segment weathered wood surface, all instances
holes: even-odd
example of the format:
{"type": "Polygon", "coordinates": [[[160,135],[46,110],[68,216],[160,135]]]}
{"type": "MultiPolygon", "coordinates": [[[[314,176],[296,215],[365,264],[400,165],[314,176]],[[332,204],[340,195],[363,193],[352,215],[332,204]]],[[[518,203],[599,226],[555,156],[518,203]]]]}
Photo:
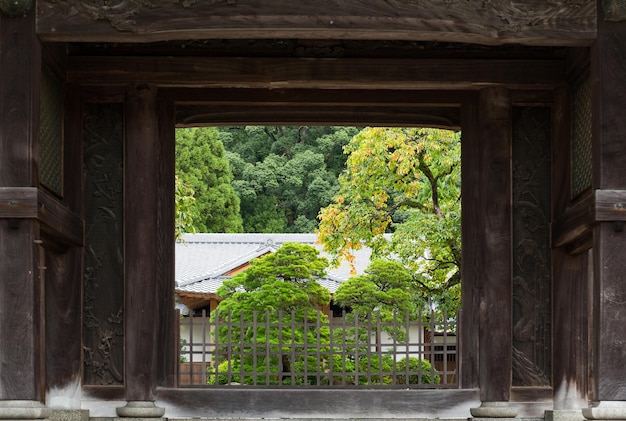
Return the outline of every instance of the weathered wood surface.
{"type": "Polygon", "coordinates": [[[387,59],[349,58],[338,59],[326,58],[261,58],[205,57],[73,56],[68,59],[68,81],[88,85],[124,85],[132,83],[148,83],[164,87],[245,88],[276,89],[384,89],[407,90],[475,90],[490,86],[506,86],[512,88],[551,88],[565,85],[565,61],[557,59],[431,59],[393,58],[387,59]]]}
{"type": "Polygon", "coordinates": [[[81,340],[82,322],[82,249],[78,247],[73,247],[61,254],[46,250],[45,295],[45,306],[46,324],[45,328],[46,348],[46,387],[48,391],[57,388],[77,387],[80,383],[83,344],[81,340]]]}
{"type": "MultiPolygon", "coordinates": [[[[593,374],[592,400],[605,401],[626,400],[626,367],[624,363],[624,343],[626,339],[626,305],[626,289],[623,284],[626,271],[626,260],[623,255],[626,244],[626,232],[615,232],[612,222],[599,222],[594,229],[594,258],[593,329],[593,374]]],[[[591,73],[593,83],[593,127],[594,167],[593,188],[601,190],[626,190],[626,148],[623,143],[626,130],[626,120],[623,115],[626,104],[626,61],[623,56],[626,49],[626,25],[622,22],[609,22],[598,16],[598,39],[592,50],[591,73]]]]}
{"type": "Polygon", "coordinates": [[[588,387],[588,338],[589,278],[588,253],[571,255],[563,248],[557,248],[552,251],[553,277],[553,348],[554,410],[568,409],[573,410],[586,406],[588,387]]]}
{"type": "Polygon", "coordinates": [[[175,385],[179,342],[175,336],[178,329],[176,315],[174,298],[175,272],[175,228],[175,151],[176,147],[175,136],[175,109],[173,101],[161,100],[157,103],[158,121],[159,169],[157,226],[159,233],[157,256],[158,272],[156,290],[157,300],[154,307],[155,315],[158,319],[157,360],[157,382],[159,386],[171,387],[175,385]]]}
{"type": "MultiPolygon", "coordinates": [[[[464,388],[477,388],[479,374],[479,338],[476,334],[480,323],[479,315],[480,299],[480,286],[482,279],[481,269],[486,263],[480,245],[462,248],[462,305],[459,317],[459,342],[458,346],[459,364],[459,387],[464,388]]],[[[478,110],[477,97],[462,107],[462,152],[461,156],[463,172],[462,193],[462,244],[468,244],[474,241],[483,229],[482,208],[474,205],[481,195],[481,136],[478,125],[478,110]]]]}
{"type": "Polygon", "coordinates": [[[552,229],[553,247],[560,247],[575,241],[590,233],[594,223],[594,199],[592,194],[588,194],[570,206],[555,214],[560,215],[554,220],[552,229]]]}
{"type": "Polygon", "coordinates": [[[254,389],[234,387],[208,390],[188,388],[170,389],[165,388],[159,389],[159,403],[173,408],[166,413],[175,413],[180,417],[222,419],[226,416],[230,419],[276,419],[287,418],[322,419],[366,419],[374,417],[409,420],[436,418],[449,419],[470,417],[468,408],[479,405],[477,389],[457,390],[362,390],[337,389],[331,390],[309,389],[283,389],[279,391],[266,389],[254,389]]]}
{"type": "MultiPolygon", "coordinates": [[[[82,373],[83,344],[82,339],[83,315],[83,248],[78,246],[62,248],[58,252],[54,252],[55,247],[59,242],[58,236],[45,235],[43,238],[46,249],[46,286],[45,303],[46,325],[46,387],[48,391],[62,390],[74,387],[80,384],[82,373]]],[[[83,197],[84,189],[75,187],[83,185],[83,150],[82,123],[82,112],[78,87],[66,85],[64,106],[63,179],[63,213],[71,220],[70,225],[75,231],[73,245],[84,245],[83,197]]],[[[54,63],[54,68],[63,75],[65,70],[65,56],[61,48],[48,49],[47,62],[54,63]]]]}
{"type": "Polygon", "coordinates": [[[27,218],[38,219],[42,224],[42,228],[63,244],[81,245],[84,243],[84,224],[81,218],[71,212],[55,198],[43,190],[32,187],[0,187],[0,218],[27,218]]]}
{"type": "MultiPolygon", "coordinates": [[[[38,223],[34,220],[22,220],[15,230],[10,228],[5,218],[0,220],[0,400],[39,400],[43,398],[43,357],[42,342],[43,328],[41,295],[43,286],[39,266],[39,248],[32,242],[39,237],[38,223]]],[[[37,185],[36,168],[39,102],[38,95],[41,64],[40,46],[34,31],[35,18],[33,10],[27,17],[10,18],[0,12],[0,99],[0,187],[29,187],[37,185]]]]}
{"type": "Polygon", "coordinates": [[[295,125],[302,124],[376,126],[403,126],[434,127],[460,130],[460,108],[444,107],[384,107],[380,106],[358,107],[333,106],[330,110],[328,106],[312,107],[300,106],[296,108],[292,106],[242,106],[224,105],[182,106],[178,105],[177,110],[177,126],[182,127],[223,124],[230,125],[295,125]]]}
{"type": "Polygon", "coordinates": [[[591,235],[592,230],[597,222],[610,221],[626,221],[626,190],[596,190],[586,195],[564,210],[560,212],[555,213],[559,215],[555,220],[553,224],[553,247],[559,247],[572,244],[578,242],[591,235]]]}
{"type": "Polygon", "coordinates": [[[595,221],[626,221],[626,190],[595,190],[595,221]]]}
{"type": "MultiPolygon", "coordinates": [[[[554,138],[552,148],[552,175],[551,180],[552,202],[552,215],[563,215],[565,218],[558,220],[559,229],[553,222],[552,272],[553,282],[552,342],[553,382],[554,410],[573,410],[585,406],[588,390],[588,341],[589,257],[588,253],[570,254],[572,250],[558,246],[569,242],[562,239],[563,234],[576,230],[576,218],[570,224],[566,223],[566,211],[571,199],[571,133],[570,98],[566,89],[558,89],[555,93],[555,101],[553,107],[554,138]]],[[[588,223],[582,215],[582,225],[586,227],[588,223]]],[[[588,203],[582,208],[589,209],[588,203]]]]}
{"type": "Polygon", "coordinates": [[[146,85],[134,86],[129,87],[125,105],[125,122],[124,203],[124,225],[125,299],[124,314],[125,344],[124,373],[125,397],[127,401],[153,401],[156,388],[158,363],[157,359],[159,344],[157,344],[159,320],[158,313],[162,299],[155,294],[163,291],[158,287],[159,271],[158,260],[162,257],[159,252],[160,245],[158,209],[159,205],[159,128],[157,113],[156,88],[146,85]]]}
{"type": "Polygon", "coordinates": [[[379,89],[367,90],[324,90],[302,89],[216,89],[166,88],[161,91],[159,96],[176,101],[176,122],[178,126],[214,124],[251,124],[256,122],[266,124],[340,124],[393,125],[412,125],[431,126],[460,129],[460,108],[468,95],[463,92],[437,91],[412,91],[379,89]]]}
{"type": "Polygon", "coordinates": [[[517,43],[533,45],[589,45],[595,37],[596,0],[513,1],[509,0],[448,0],[426,1],[404,0],[385,1],[377,0],[320,0],[315,2],[282,0],[262,3],[251,0],[220,0],[198,1],[160,0],[132,0],[111,4],[80,0],[39,0],[37,33],[46,41],[134,41],[138,42],[188,39],[231,38],[372,39],[428,40],[492,44],[517,43]]]}
{"type": "Polygon", "coordinates": [[[511,295],[512,291],[511,224],[511,111],[509,91],[501,88],[489,88],[480,92],[479,103],[478,127],[480,135],[480,151],[477,155],[478,162],[475,169],[479,173],[474,176],[478,186],[474,196],[469,199],[481,215],[474,220],[462,222],[473,224],[475,229],[472,246],[476,248],[475,261],[464,261],[464,265],[473,265],[480,292],[479,317],[479,380],[481,400],[485,402],[508,401],[510,397],[512,357],[511,295]]]}
{"type": "Polygon", "coordinates": [[[38,209],[37,198],[37,188],[31,187],[0,187],[0,218],[36,218],[38,209]]]}

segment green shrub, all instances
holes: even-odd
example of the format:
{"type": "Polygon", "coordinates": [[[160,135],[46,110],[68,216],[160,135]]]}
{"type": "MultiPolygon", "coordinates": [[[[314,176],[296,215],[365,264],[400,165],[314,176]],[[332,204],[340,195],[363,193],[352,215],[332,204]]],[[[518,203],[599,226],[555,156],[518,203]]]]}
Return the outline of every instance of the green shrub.
{"type": "Polygon", "coordinates": [[[396,364],[397,380],[398,384],[440,384],[440,377],[433,369],[429,361],[413,357],[409,357],[409,365],[408,369],[409,373],[409,378],[407,383],[406,378],[406,359],[402,359],[396,364]]]}

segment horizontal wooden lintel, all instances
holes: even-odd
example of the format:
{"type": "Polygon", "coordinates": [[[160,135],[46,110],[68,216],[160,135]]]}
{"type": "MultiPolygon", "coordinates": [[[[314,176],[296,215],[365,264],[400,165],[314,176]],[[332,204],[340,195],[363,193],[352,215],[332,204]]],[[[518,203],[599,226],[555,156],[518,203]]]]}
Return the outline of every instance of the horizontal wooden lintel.
{"type": "Polygon", "coordinates": [[[77,56],[68,58],[67,81],[83,85],[120,85],[136,83],[148,83],[164,87],[284,89],[325,89],[336,90],[363,89],[422,90],[477,90],[489,86],[504,86],[514,89],[522,89],[530,86],[534,89],[548,89],[565,84],[565,62],[559,59],[425,59],[401,58],[372,60],[365,58],[279,58],[257,57],[199,57],[77,56]]]}
{"type": "Polygon", "coordinates": [[[558,2],[545,2],[533,0],[502,0],[485,2],[481,0],[447,1],[316,0],[276,0],[264,2],[244,1],[193,1],[165,0],[119,2],[113,7],[104,2],[88,2],[80,0],[37,0],[37,35],[45,41],[90,42],[147,42],[198,39],[347,39],[421,40],[499,45],[511,43],[533,45],[591,45],[596,35],[596,1],[558,2]]]}
{"type": "Polygon", "coordinates": [[[328,107],[257,106],[177,106],[176,123],[178,127],[190,127],[221,124],[230,125],[268,124],[277,125],[311,124],[322,125],[346,124],[350,125],[403,126],[435,127],[456,130],[460,130],[460,108],[450,107],[340,107],[335,106],[329,111],[328,107]]]}
{"type": "Polygon", "coordinates": [[[37,219],[42,225],[42,229],[61,243],[79,246],[84,245],[84,224],[82,219],[69,210],[53,196],[41,189],[34,187],[0,187],[0,219],[37,219]]]}
{"type": "Polygon", "coordinates": [[[603,190],[599,189],[589,193],[572,205],[561,215],[555,219],[552,229],[553,241],[553,247],[557,247],[566,246],[570,249],[580,251],[581,244],[590,245],[589,241],[594,225],[601,222],[626,221],[626,190],[603,190]]]}
{"type": "Polygon", "coordinates": [[[31,187],[0,187],[0,218],[37,218],[37,188],[31,187]]]}

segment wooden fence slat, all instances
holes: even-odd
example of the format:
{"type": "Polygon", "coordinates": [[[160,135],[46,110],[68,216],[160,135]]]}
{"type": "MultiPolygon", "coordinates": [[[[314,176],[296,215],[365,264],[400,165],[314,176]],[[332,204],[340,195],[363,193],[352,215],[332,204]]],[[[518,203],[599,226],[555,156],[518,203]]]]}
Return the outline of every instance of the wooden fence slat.
{"type": "Polygon", "coordinates": [[[232,385],[252,387],[359,387],[359,384],[371,387],[451,388],[457,387],[456,350],[450,346],[457,324],[450,323],[445,314],[443,320],[435,320],[432,312],[424,324],[421,311],[416,320],[412,320],[406,311],[401,326],[396,314],[391,321],[383,321],[379,313],[370,313],[362,320],[356,311],[354,321],[348,323],[344,314],[341,324],[323,323],[319,311],[311,321],[306,313],[302,322],[297,321],[295,312],[291,312],[289,317],[279,311],[277,321],[273,322],[269,311],[263,312],[264,320],[259,320],[259,314],[254,312],[249,321],[242,311],[237,318],[230,310],[226,317],[216,314],[213,320],[204,310],[200,317],[189,316],[180,322],[191,330],[189,343],[179,343],[182,356],[189,355],[189,363],[181,363],[178,384],[182,386],[207,385],[209,370],[211,375],[210,385],[232,385]],[[423,378],[439,376],[440,384],[423,384],[423,378]],[[329,328],[330,339],[328,344],[322,342],[322,328],[329,328]],[[273,344],[258,334],[259,328],[265,328],[265,336],[277,339],[273,344]],[[397,334],[399,325],[406,331],[404,340],[399,340],[397,334]],[[218,371],[219,362],[228,360],[226,370],[218,371]],[[303,332],[302,341],[298,341],[294,332],[299,329],[303,332]],[[398,363],[403,360],[407,361],[401,373],[398,372],[398,363]],[[411,357],[421,362],[416,368],[410,365],[411,357]],[[194,326],[200,328],[201,341],[193,331],[194,326]],[[431,363],[427,372],[421,365],[424,360],[431,363]],[[342,366],[338,369],[334,366],[337,355],[342,366]],[[223,339],[216,333],[221,330],[225,333],[223,339]],[[308,362],[311,357],[316,358],[313,366],[308,362]],[[238,358],[241,362],[237,368],[234,358],[238,358]],[[226,377],[227,381],[219,381],[219,375],[226,377]],[[354,364],[354,368],[348,368],[347,362],[354,364]],[[309,335],[316,336],[313,342],[309,339],[309,335]],[[439,328],[443,329],[443,333],[435,334],[439,328]],[[245,334],[252,328],[251,337],[245,334]],[[340,340],[334,340],[338,331],[340,340]],[[454,355],[454,359],[449,361],[449,355],[454,355]],[[441,336],[443,343],[436,341],[441,336]],[[354,341],[350,338],[354,330],[354,341]],[[417,341],[413,335],[418,332],[417,341]],[[259,382],[261,375],[265,382],[259,382]],[[293,331],[290,336],[286,329],[293,331]],[[414,384],[414,378],[420,379],[414,384]]]}

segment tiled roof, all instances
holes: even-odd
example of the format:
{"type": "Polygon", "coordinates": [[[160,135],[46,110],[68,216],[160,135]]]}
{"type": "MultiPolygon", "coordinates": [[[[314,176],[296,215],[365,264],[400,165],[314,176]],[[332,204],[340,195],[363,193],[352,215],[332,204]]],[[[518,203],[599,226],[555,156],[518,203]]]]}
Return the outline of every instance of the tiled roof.
{"type": "MultiPolygon", "coordinates": [[[[291,242],[309,244],[319,249],[321,255],[328,257],[322,250],[322,246],[316,242],[316,234],[185,234],[182,243],[176,243],[176,291],[208,294],[215,293],[225,278],[225,274],[257,257],[276,250],[284,243],[291,242]]],[[[370,249],[365,248],[355,252],[355,267],[356,273],[352,274],[348,263],[344,262],[337,268],[329,269],[326,278],[319,280],[320,284],[328,289],[331,293],[335,292],[339,285],[350,277],[364,272],[369,263],[371,253],[370,249]]]]}

